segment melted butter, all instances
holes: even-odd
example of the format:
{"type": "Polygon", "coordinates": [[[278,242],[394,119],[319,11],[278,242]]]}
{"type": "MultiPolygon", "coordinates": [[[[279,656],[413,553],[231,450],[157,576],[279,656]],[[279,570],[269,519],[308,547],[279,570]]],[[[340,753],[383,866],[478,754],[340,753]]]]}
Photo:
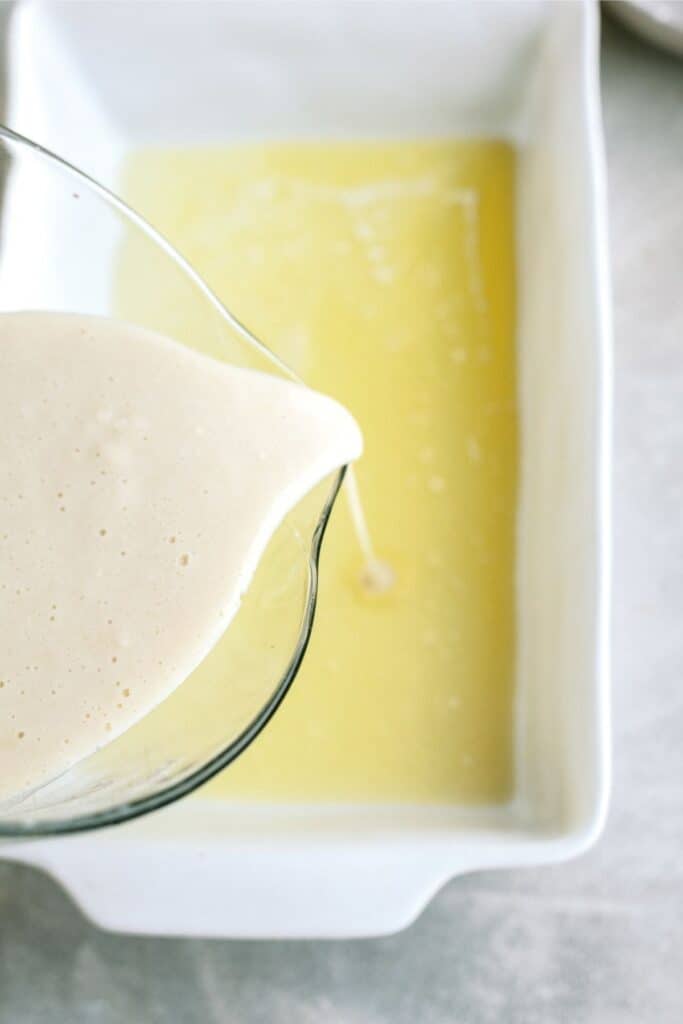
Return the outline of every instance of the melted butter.
{"type": "MultiPolygon", "coordinates": [[[[517,462],[514,265],[514,152],[495,140],[380,144],[343,143],[243,145],[217,149],[147,150],[134,154],[124,174],[123,195],[175,243],[239,318],[312,385],[333,394],[353,411],[365,434],[366,453],[356,470],[374,547],[393,578],[389,587],[366,586],[364,563],[348,508],[338,501],[323,547],[319,608],[309,650],[292,691],[268,728],[237,762],[201,791],[202,795],[234,799],[482,802],[506,800],[512,785],[514,618],[514,547],[517,462]]],[[[162,310],[159,298],[136,288],[140,255],[130,250],[124,258],[120,297],[124,312],[152,311],[170,332],[199,337],[201,325],[188,301],[162,310]]],[[[201,672],[224,673],[220,644],[201,672]]]]}

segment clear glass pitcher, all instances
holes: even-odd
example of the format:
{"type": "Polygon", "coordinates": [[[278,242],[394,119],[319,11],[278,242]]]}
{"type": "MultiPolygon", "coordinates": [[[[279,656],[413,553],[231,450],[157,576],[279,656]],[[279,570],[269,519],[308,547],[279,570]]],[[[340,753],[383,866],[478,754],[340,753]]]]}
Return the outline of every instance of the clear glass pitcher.
{"type": "MultiPolygon", "coordinates": [[[[238,613],[221,640],[190,679],[133,728],[56,779],[23,796],[0,805],[0,837],[64,833],[120,822],[161,807],[192,791],[236,758],[255,738],[279,706],[295,676],[308,642],[315,612],[319,550],[327,522],[344,476],[344,469],[321,483],[286,517],[269,544],[238,613]]],[[[49,310],[124,317],[232,364],[291,377],[291,372],[224,307],[187,262],[148,224],[106,189],[50,152],[0,126],[0,179],[2,187],[0,226],[0,311],[49,310]],[[127,256],[134,252],[136,273],[145,275],[136,284],[134,301],[122,305],[120,283],[127,256]],[[158,303],[159,282],[163,282],[165,303],[158,303]],[[157,302],[144,301],[156,291],[157,302]]]]}

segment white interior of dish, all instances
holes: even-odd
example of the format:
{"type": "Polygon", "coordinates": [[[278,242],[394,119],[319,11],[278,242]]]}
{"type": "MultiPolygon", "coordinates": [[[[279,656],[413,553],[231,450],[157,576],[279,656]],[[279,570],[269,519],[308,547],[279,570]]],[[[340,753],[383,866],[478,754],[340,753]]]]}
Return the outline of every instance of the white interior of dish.
{"type": "MultiPolygon", "coordinates": [[[[519,144],[519,348],[522,421],[522,462],[518,553],[517,796],[511,805],[499,808],[233,807],[201,800],[124,829],[139,851],[157,837],[172,846],[189,821],[194,833],[211,838],[245,878],[238,844],[278,835],[291,844],[276,870],[269,861],[265,873],[284,871],[292,890],[293,854],[303,842],[311,879],[316,877],[309,841],[331,842],[326,871],[353,861],[354,844],[362,844],[369,872],[381,850],[401,850],[408,860],[423,856],[426,835],[439,865],[412,896],[415,903],[444,876],[465,868],[553,859],[587,843],[602,821],[607,787],[603,580],[604,449],[603,366],[605,333],[602,210],[596,203],[595,166],[600,170],[593,13],[584,3],[276,3],[27,3],[13,21],[9,123],[116,189],[118,169],[127,149],[149,143],[191,144],[249,138],[503,135],[519,144]]],[[[32,197],[24,215],[44,216],[46,247],[50,244],[49,196],[32,197]]],[[[260,852],[248,870],[257,879],[260,852]]],[[[388,887],[393,869],[383,857],[388,887]]],[[[63,290],[58,305],[69,306],[63,290]]]]}

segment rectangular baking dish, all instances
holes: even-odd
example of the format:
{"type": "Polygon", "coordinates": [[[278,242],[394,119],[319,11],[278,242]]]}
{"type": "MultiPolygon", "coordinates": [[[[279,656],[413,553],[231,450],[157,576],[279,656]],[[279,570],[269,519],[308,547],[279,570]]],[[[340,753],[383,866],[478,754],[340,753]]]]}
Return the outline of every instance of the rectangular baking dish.
{"type": "Polygon", "coordinates": [[[28,1],[15,8],[10,28],[8,125],[62,155],[116,190],[121,162],[129,148],[150,143],[194,144],[246,138],[504,136],[519,145],[518,238],[520,392],[522,439],[518,556],[518,640],[515,798],[506,806],[469,809],[456,806],[239,805],[193,797],[131,824],[89,834],[3,845],[1,855],[41,867],[59,880],[91,919],[107,929],[141,933],[244,937],[349,937],[391,932],[408,924],[449,877],[472,870],[550,863],[576,855],[593,843],[604,823],[609,787],[608,643],[610,400],[610,337],[604,164],[598,78],[598,14],[595,3],[345,2],[289,3],[49,2],[28,1]]]}

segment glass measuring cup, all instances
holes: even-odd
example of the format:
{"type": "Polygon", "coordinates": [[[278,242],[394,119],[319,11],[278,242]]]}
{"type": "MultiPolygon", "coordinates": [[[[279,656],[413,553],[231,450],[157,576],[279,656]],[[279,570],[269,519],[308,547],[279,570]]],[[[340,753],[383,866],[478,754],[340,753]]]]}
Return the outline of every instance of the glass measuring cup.
{"type": "MultiPolygon", "coordinates": [[[[223,637],[187,683],[127,732],[46,785],[0,805],[0,836],[24,836],[70,832],[121,822],[165,805],[193,790],[237,757],[269,721],[294,679],[310,635],[316,603],[318,557],[326,524],[344,474],[344,469],[321,483],[285,518],[268,545],[238,613],[223,637]]],[[[2,183],[2,211],[0,217],[0,311],[45,310],[124,317],[233,364],[292,378],[293,374],[220,303],[196,273],[154,229],[107,190],[54,154],[0,126],[0,179],[2,183]],[[136,299],[132,307],[122,305],[120,279],[126,256],[132,254],[145,279],[136,281],[136,299]],[[164,283],[164,303],[144,301],[161,279],[164,283]]]]}

